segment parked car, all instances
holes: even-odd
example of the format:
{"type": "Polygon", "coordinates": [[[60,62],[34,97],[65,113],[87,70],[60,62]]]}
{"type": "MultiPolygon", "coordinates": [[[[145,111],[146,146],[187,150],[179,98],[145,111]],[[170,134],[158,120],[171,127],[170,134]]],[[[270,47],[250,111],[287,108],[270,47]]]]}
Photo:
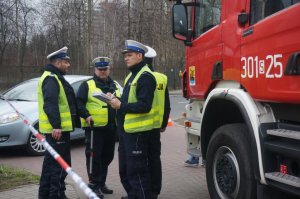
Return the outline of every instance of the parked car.
{"type": "MultiPolygon", "coordinates": [[[[0,147],[24,146],[28,154],[33,155],[43,155],[45,150],[42,144],[38,140],[30,131],[27,125],[25,125],[20,117],[16,113],[2,98],[0,101],[0,147]]],[[[7,98],[20,113],[26,116],[34,127],[38,129],[38,114],[37,91],[37,87],[39,78],[35,78],[23,82],[10,89],[2,94],[7,98]]],[[[92,76],[68,75],[64,75],[65,79],[71,84],[76,94],[78,89],[82,82],[88,79],[92,78],[92,76]]],[[[71,140],[80,139],[84,138],[84,132],[81,128],[76,128],[71,134],[71,140]]],[[[122,91],[122,87],[118,83],[118,85],[122,91]]]]}

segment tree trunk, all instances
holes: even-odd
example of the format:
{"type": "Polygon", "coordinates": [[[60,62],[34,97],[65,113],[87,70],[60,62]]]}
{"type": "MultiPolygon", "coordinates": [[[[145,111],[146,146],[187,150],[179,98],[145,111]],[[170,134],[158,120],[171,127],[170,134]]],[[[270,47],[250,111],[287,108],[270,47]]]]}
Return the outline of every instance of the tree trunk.
{"type": "Polygon", "coordinates": [[[131,0],[128,0],[128,6],[127,4],[128,8],[127,10],[128,18],[128,28],[127,39],[130,39],[131,37],[131,19],[130,14],[131,8],[130,10],[131,6],[131,0]]]}
{"type": "Polygon", "coordinates": [[[86,51],[87,49],[87,62],[84,64],[89,65],[91,57],[91,41],[92,37],[91,39],[92,31],[92,0],[88,0],[88,34],[87,38],[88,36],[87,46],[86,51]]]}

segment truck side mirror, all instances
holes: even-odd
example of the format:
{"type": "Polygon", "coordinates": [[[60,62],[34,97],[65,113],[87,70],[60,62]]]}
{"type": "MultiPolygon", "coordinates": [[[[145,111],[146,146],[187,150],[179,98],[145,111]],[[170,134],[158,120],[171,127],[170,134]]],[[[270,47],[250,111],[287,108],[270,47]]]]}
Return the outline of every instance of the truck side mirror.
{"type": "Polygon", "coordinates": [[[174,38],[185,41],[187,40],[188,32],[187,20],[187,16],[186,7],[182,4],[175,4],[172,9],[173,28],[173,34],[174,38]]]}

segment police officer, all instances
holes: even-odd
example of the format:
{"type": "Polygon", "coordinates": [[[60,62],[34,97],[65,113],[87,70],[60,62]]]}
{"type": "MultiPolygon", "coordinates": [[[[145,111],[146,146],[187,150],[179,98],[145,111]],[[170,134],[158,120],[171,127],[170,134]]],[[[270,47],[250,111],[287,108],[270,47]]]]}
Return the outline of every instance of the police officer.
{"type": "Polygon", "coordinates": [[[116,125],[115,120],[116,114],[116,110],[112,109],[108,104],[93,96],[93,93],[101,92],[113,94],[118,97],[120,97],[120,90],[117,85],[109,75],[110,71],[110,65],[111,59],[107,57],[98,57],[93,60],[93,62],[95,69],[93,78],[85,82],[83,82],[78,91],[77,96],[78,111],[81,118],[81,125],[84,127],[86,135],[86,162],[89,178],[89,185],[99,198],[103,198],[103,194],[112,194],[113,190],[109,189],[106,185],[106,181],[109,164],[112,162],[114,155],[116,125]],[[90,174],[90,155],[91,133],[93,134],[92,169],[90,174]],[[93,124],[94,128],[93,132],[91,132],[91,126],[93,124]]]}
{"type": "MultiPolygon", "coordinates": [[[[70,133],[74,128],[77,120],[76,113],[76,98],[73,89],[63,76],[68,70],[70,66],[69,62],[70,58],[67,53],[68,47],[63,47],[63,48],[48,55],[47,58],[50,63],[45,66],[43,75],[41,77],[38,83],[38,99],[39,121],[39,131],[44,134],[47,142],[55,149],[68,164],[71,164],[70,145],[70,133]]],[[[40,182],[39,193],[38,195],[39,199],[63,199],[67,198],[65,195],[66,186],[64,181],[67,175],[67,174],[54,159],[47,150],[45,153],[40,182]]]]}
{"type": "Polygon", "coordinates": [[[160,156],[161,154],[161,150],[160,133],[165,131],[166,127],[167,127],[169,115],[171,110],[170,105],[169,93],[167,86],[167,76],[163,74],[158,72],[154,72],[153,63],[153,58],[157,55],[156,51],[152,48],[148,46],[146,46],[148,50],[145,56],[144,60],[147,64],[154,75],[157,83],[156,92],[158,96],[159,104],[159,113],[160,121],[159,126],[156,127],[150,135],[149,156],[149,160],[151,179],[151,199],[156,199],[160,193],[162,185],[162,169],[160,156]]]}
{"type": "Polygon", "coordinates": [[[119,149],[119,170],[121,182],[127,193],[129,199],[151,199],[150,172],[148,161],[149,159],[149,140],[155,126],[159,124],[158,109],[158,101],[155,94],[156,86],[156,81],[152,71],[148,67],[143,60],[147,50],[146,46],[138,42],[131,40],[125,41],[124,59],[128,69],[130,70],[130,74],[125,78],[125,84],[121,100],[115,98],[110,101],[111,107],[118,109],[118,113],[119,149]]]}

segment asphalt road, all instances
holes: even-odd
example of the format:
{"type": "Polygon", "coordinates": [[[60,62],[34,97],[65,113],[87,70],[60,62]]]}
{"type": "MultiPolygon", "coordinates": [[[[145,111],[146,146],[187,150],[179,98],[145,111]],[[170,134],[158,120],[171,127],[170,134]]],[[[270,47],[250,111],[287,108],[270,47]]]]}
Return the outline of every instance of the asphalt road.
{"type": "MultiPolygon", "coordinates": [[[[159,199],[208,199],[209,197],[206,184],[205,169],[201,167],[193,168],[186,167],[182,164],[186,157],[185,136],[183,128],[174,124],[173,126],[167,128],[166,132],[161,135],[162,149],[162,154],[161,156],[163,168],[163,187],[159,199]]],[[[42,165],[43,157],[34,157],[26,156],[23,150],[11,149],[0,149],[0,164],[6,164],[25,169],[37,174],[40,174],[42,165]]],[[[105,196],[106,199],[117,199],[125,194],[124,190],[121,185],[118,172],[118,164],[117,151],[118,143],[116,143],[115,157],[109,168],[107,183],[110,188],[114,189],[114,194],[105,196]]],[[[76,172],[87,182],[84,152],[84,145],[83,141],[77,141],[72,143],[72,166],[75,172],[76,172]]],[[[172,94],[170,95],[171,101],[171,118],[178,118],[184,110],[187,101],[180,96],[172,94]]]]}

